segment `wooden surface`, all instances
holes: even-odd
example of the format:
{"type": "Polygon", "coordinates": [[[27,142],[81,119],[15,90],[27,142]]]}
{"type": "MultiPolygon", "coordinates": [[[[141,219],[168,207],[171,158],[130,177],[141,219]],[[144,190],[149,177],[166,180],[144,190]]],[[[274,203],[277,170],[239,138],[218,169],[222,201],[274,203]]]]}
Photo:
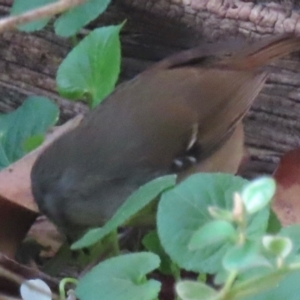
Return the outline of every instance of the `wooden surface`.
{"type": "MultiPolygon", "coordinates": [[[[122,33],[122,49],[123,57],[121,81],[132,77],[154,62],[174,52],[197,45],[203,41],[214,41],[231,37],[259,38],[268,34],[278,34],[289,31],[300,33],[299,3],[292,1],[278,1],[277,5],[268,1],[263,6],[260,1],[218,0],[135,0],[119,0],[114,2],[107,12],[80,34],[83,35],[96,26],[104,24],[115,24],[127,19],[127,23],[122,33]]],[[[271,73],[266,85],[254,104],[245,122],[246,142],[252,157],[243,174],[250,178],[258,174],[269,174],[273,172],[281,155],[287,151],[300,145],[300,128],[299,124],[300,106],[300,63],[299,52],[270,66],[271,73]]],[[[27,95],[35,94],[47,96],[59,104],[62,110],[61,121],[65,121],[79,112],[86,112],[86,107],[80,103],[68,102],[57,95],[55,88],[55,75],[58,66],[72,46],[67,40],[56,37],[49,28],[33,34],[10,32],[3,34],[0,38],[0,111],[10,111],[20,104],[27,95]]],[[[0,14],[7,14],[11,0],[0,0],[0,14]]]]}

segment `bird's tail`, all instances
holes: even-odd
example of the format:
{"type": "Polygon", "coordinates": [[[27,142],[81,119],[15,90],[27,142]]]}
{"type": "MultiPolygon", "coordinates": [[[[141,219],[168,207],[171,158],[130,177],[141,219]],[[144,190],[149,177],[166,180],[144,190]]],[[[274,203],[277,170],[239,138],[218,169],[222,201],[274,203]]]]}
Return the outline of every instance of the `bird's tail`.
{"type": "Polygon", "coordinates": [[[261,42],[255,42],[255,47],[251,46],[246,50],[244,49],[233,55],[220,61],[218,64],[228,66],[231,68],[245,70],[253,70],[263,66],[269,63],[274,60],[289,54],[289,53],[300,50],[300,37],[294,36],[296,35],[283,35],[262,40],[261,42]]]}

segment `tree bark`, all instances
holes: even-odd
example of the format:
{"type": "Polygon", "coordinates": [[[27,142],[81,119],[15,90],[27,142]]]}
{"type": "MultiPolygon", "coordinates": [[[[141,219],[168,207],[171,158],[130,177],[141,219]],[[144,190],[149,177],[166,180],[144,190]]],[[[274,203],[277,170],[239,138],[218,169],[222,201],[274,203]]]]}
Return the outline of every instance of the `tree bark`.
{"type": "MultiPolygon", "coordinates": [[[[291,0],[274,1],[265,1],[213,0],[116,0],[110,6],[108,11],[82,31],[81,35],[85,34],[91,29],[104,24],[118,23],[128,19],[121,36],[123,59],[120,81],[131,78],[154,62],[170,54],[196,45],[204,41],[214,42],[221,39],[243,37],[254,39],[264,36],[288,32],[300,33],[300,25],[299,2],[291,0]]],[[[300,125],[298,121],[300,114],[300,60],[298,52],[271,65],[269,79],[254,104],[245,121],[246,141],[251,158],[244,172],[245,176],[252,177],[258,174],[269,174],[274,171],[281,155],[287,151],[300,145],[300,125]]],[[[55,36],[49,28],[33,34],[17,32],[6,32],[0,36],[0,111],[6,112],[15,108],[29,95],[45,95],[61,106],[61,121],[65,121],[76,114],[88,110],[82,103],[69,102],[58,95],[55,89],[55,74],[60,63],[72,47],[69,41],[55,36]]],[[[6,15],[12,2],[11,0],[0,0],[0,15],[6,15]]]]}

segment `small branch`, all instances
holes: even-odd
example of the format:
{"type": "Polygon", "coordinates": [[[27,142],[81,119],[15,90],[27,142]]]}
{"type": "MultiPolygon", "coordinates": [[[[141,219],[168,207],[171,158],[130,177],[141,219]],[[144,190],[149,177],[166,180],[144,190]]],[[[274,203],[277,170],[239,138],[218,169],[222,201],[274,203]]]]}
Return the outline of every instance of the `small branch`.
{"type": "MultiPolygon", "coordinates": [[[[20,285],[25,281],[27,280],[9,270],[5,269],[4,267],[0,266],[0,273],[1,277],[3,277],[7,279],[20,285]]],[[[42,289],[34,285],[33,285],[29,282],[27,282],[27,285],[33,289],[47,296],[49,296],[49,294],[42,289]]],[[[58,294],[52,293],[52,299],[57,300],[59,300],[58,294]]],[[[0,299],[2,299],[1,296],[0,299]]]]}
{"type": "Polygon", "coordinates": [[[63,12],[73,7],[83,4],[87,0],[60,0],[55,3],[43,6],[16,16],[12,16],[0,19],[0,33],[8,30],[12,30],[23,24],[37,20],[42,18],[51,17],[55,15],[63,12]]]}

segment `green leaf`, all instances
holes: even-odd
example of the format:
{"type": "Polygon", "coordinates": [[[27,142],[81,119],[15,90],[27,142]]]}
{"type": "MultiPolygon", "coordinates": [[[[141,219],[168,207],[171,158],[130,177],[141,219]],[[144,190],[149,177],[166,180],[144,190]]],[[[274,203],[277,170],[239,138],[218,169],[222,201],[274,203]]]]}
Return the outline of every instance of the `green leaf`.
{"type": "Polygon", "coordinates": [[[292,254],[296,254],[299,253],[300,247],[300,224],[295,224],[282,228],[278,234],[279,235],[281,236],[290,238],[293,244],[292,254]]]}
{"type": "Polygon", "coordinates": [[[44,134],[50,127],[54,125],[58,118],[59,112],[58,107],[48,99],[43,97],[28,97],[19,108],[12,112],[7,114],[0,114],[0,169],[7,167],[10,164],[19,159],[27,153],[24,150],[24,142],[26,145],[26,141],[30,137],[44,134]]]}
{"type": "Polygon", "coordinates": [[[213,289],[205,284],[201,282],[199,282],[186,280],[184,281],[178,282],[176,285],[176,291],[179,296],[182,300],[212,300],[217,299],[217,292],[213,289]]]}
{"type": "Polygon", "coordinates": [[[232,224],[226,221],[220,220],[217,220],[206,223],[200,229],[193,233],[190,241],[188,246],[190,250],[205,249],[203,248],[210,247],[215,244],[221,246],[225,242],[229,241],[233,241],[236,236],[236,231],[232,224]]]}
{"type": "Polygon", "coordinates": [[[299,262],[300,244],[300,224],[295,224],[285,227],[283,227],[278,234],[279,236],[289,238],[291,241],[293,245],[291,252],[287,258],[285,259],[286,263],[290,263],[299,262]]]}
{"type": "Polygon", "coordinates": [[[44,135],[40,134],[38,134],[27,138],[23,143],[23,148],[24,152],[28,153],[29,152],[33,150],[42,144],[44,140],[44,135]]]}
{"type": "MultiPolygon", "coordinates": [[[[57,0],[32,0],[28,1],[20,0],[14,0],[11,10],[10,14],[13,16],[18,15],[23,13],[51,3],[57,2],[57,0]]],[[[46,26],[50,19],[50,17],[46,18],[40,19],[36,21],[30,22],[26,24],[18,26],[18,29],[22,31],[29,32],[40,30],[46,26]]]]}
{"type": "MultiPolygon", "coordinates": [[[[240,294],[242,295],[250,290],[249,296],[239,297],[232,299],[253,300],[280,300],[284,299],[293,300],[299,300],[299,294],[300,270],[290,270],[287,268],[283,268],[273,272],[269,269],[264,272],[261,270],[259,274],[256,270],[256,276],[250,278],[248,273],[248,283],[245,279],[239,284],[237,284],[232,292],[235,294],[240,294]]],[[[292,263],[298,263],[300,262],[298,254],[300,247],[300,225],[296,224],[294,225],[288,226],[281,229],[278,235],[288,237],[293,242],[293,247],[292,252],[286,260],[292,263]]]]}
{"type": "Polygon", "coordinates": [[[154,280],[148,280],[147,282],[145,275],[158,267],[160,262],[158,256],[152,253],[140,252],[141,253],[127,254],[106,260],[95,267],[80,280],[76,288],[75,293],[78,298],[82,300],[96,300],[100,299],[111,300],[152,300],[156,298],[160,289],[160,283],[154,280]]]}
{"type": "Polygon", "coordinates": [[[272,234],[276,234],[280,231],[282,227],[280,222],[277,216],[273,210],[271,208],[270,213],[270,215],[268,225],[267,233],[272,234]]]}
{"type": "Polygon", "coordinates": [[[272,261],[269,260],[270,265],[263,265],[252,268],[244,269],[245,270],[240,270],[239,273],[237,280],[237,283],[243,282],[244,281],[262,276],[267,276],[270,274],[274,273],[275,270],[276,272],[276,268],[272,262],[272,261]]]}
{"type": "Polygon", "coordinates": [[[213,280],[214,284],[218,286],[223,285],[226,281],[226,280],[229,276],[229,272],[223,269],[221,270],[215,275],[213,280]]]}
{"type": "Polygon", "coordinates": [[[293,245],[290,238],[279,236],[275,236],[267,235],[265,236],[264,236],[262,241],[265,248],[267,250],[275,256],[285,258],[291,253],[293,246],[293,245]]]}
{"type": "Polygon", "coordinates": [[[283,269],[275,272],[254,278],[248,282],[245,281],[240,283],[239,285],[237,284],[231,292],[232,298],[227,299],[244,300],[299,300],[299,293],[300,271],[294,272],[289,274],[289,270],[283,269]]]}
{"type": "Polygon", "coordinates": [[[271,266],[267,259],[263,257],[260,253],[260,249],[259,245],[257,241],[247,241],[242,245],[237,245],[229,249],[225,255],[223,259],[223,265],[226,270],[231,271],[240,271],[251,268],[255,267],[266,266],[271,266]]]}
{"type": "Polygon", "coordinates": [[[59,67],[56,79],[58,91],[61,95],[70,99],[78,99],[85,96],[88,100],[90,106],[94,107],[102,101],[106,96],[112,92],[117,81],[120,70],[121,52],[120,47],[119,33],[123,25],[118,25],[99,28],[93,31],[78,44],[66,57],[59,67]]]}
{"type": "Polygon", "coordinates": [[[65,37],[69,37],[74,35],[83,27],[96,18],[105,11],[108,5],[112,1],[108,0],[90,0],[82,4],[71,9],[63,14],[55,21],[54,25],[56,34],[65,37]]]}
{"type": "Polygon", "coordinates": [[[275,193],[276,189],[276,183],[274,179],[266,177],[262,177],[251,182],[245,187],[241,195],[247,211],[248,213],[252,214],[258,211],[264,207],[269,204],[275,193]]]}
{"type": "Polygon", "coordinates": [[[210,206],[208,209],[210,215],[215,219],[222,220],[230,222],[232,222],[234,218],[232,212],[224,209],[220,209],[219,207],[214,206],[210,206]]]}
{"type": "Polygon", "coordinates": [[[133,216],[139,211],[147,205],[166,189],[174,186],[176,182],[176,176],[173,175],[163,176],[164,177],[157,178],[142,186],[129,197],[122,205],[115,214],[103,227],[90,230],[81,239],[74,243],[71,247],[74,250],[83,248],[92,245],[100,240],[109,233],[116,229],[125,222],[133,216]]]}
{"type": "MultiPolygon", "coordinates": [[[[239,191],[249,182],[239,177],[227,174],[220,174],[200,173],[191,176],[173,189],[163,194],[159,203],[157,224],[159,236],[163,247],[172,260],[177,263],[180,267],[191,271],[207,273],[217,273],[222,267],[222,259],[231,244],[229,242],[225,243],[221,246],[213,246],[198,250],[191,250],[188,246],[190,240],[193,234],[208,222],[212,220],[212,218],[208,211],[208,207],[215,206],[231,211],[233,204],[233,196],[234,192],[239,191]]],[[[266,231],[269,213],[267,208],[249,217],[247,229],[247,234],[249,238],[260,237],[266,231]]]]}

